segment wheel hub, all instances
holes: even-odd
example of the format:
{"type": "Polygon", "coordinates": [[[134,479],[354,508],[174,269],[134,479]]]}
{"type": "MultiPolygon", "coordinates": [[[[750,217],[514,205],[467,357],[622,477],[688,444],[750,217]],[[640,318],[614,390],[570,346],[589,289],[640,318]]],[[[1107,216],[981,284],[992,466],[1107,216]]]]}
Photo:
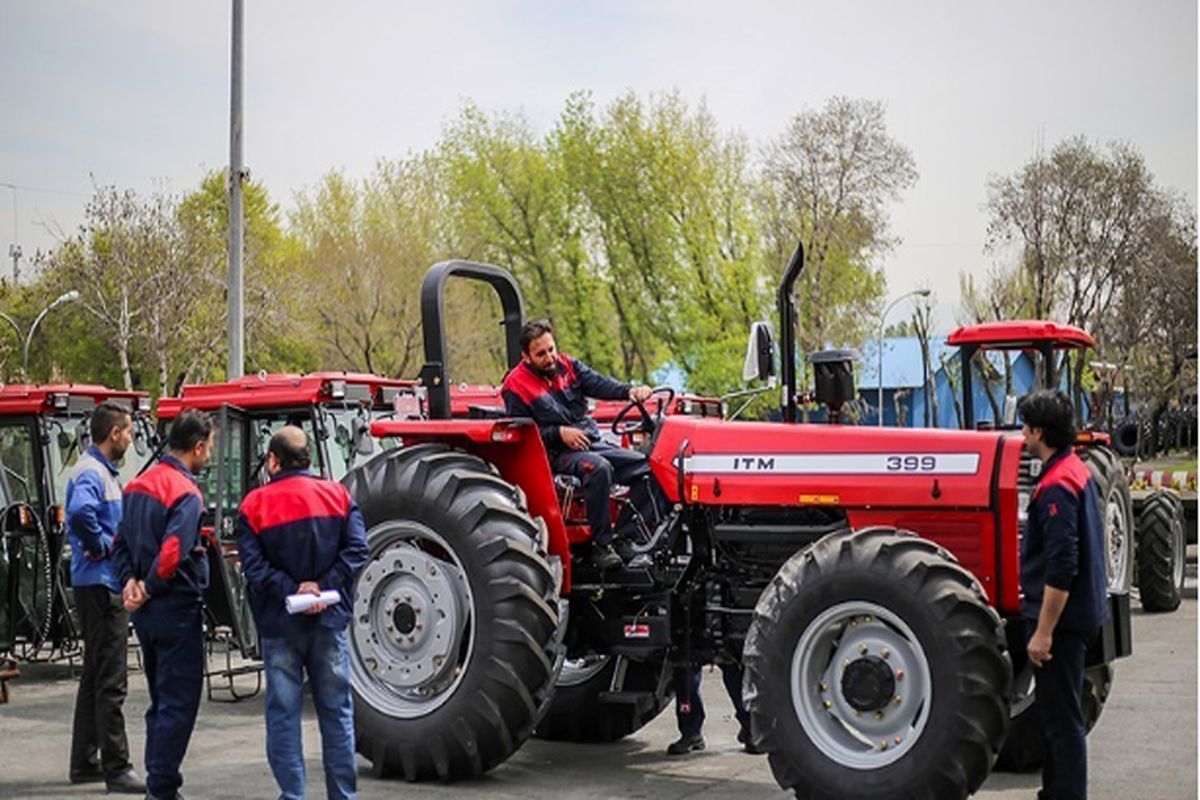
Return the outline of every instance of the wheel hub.
{"type": "Polygon", "coordinates": [[[842,692],[850,706],[859,712],[873,712],[885,708],[896,694],[896,680],[894,672],[880,656],[870,655],[855,660],[843,671],[841,681],[842,692]]]}
{"type": "Polygon", "coordinates": [[[792,701],[800,723],[818,749],[843,766],[854,769],[873,769],[896,761],[916,743],[928,721],[932,691],[931,669],[919,639],[898,615],[874,603],[850,600],[825,610],[810,623],[798,641],[792,659],[792,701]]]}
{"type": "Polygon", "coordinates": [[[355,606],[354,639],[363,663],[374,677],[394,690],[422,697],[435,694],[452,680],[470,608],[463,576],[454,565],[406,542],[395,542],[375,556],[361,574],[355,606]]]}

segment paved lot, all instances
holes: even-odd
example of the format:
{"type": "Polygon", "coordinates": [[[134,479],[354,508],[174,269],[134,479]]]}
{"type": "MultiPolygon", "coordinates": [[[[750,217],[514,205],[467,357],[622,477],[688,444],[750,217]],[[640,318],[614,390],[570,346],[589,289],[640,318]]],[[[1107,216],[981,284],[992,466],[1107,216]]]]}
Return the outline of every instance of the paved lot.
{"type": "MultiPolygon", "coordinates": [[[[579,746],[530,741],[508,762],[477,782],[449,786],[377,781],[364,774],[360,782],[361,797],[444,798],[553,798],[557,800],[623,797],[668,800],[679,798],[785,798],[773,782],[764,759],[741,754],[734,739],[736,728],[718,676],[706,673],[704,691],[710,707],[707,752],[680,760],[665,757],[662,750],[674,736],[674,720],[669,712],[623,743],[606,746],[579,746]]],[[[1197,607],[1194,590],[1177,613],[1157,616],[1135,615],[1135,656],[1120,663],[1107,708],[1091,738],[1092,800],[1180,800],[1197,797],[1197,607]]],[[[14,684],[12,703],[0,707],[0,798],[78,798],[96,794],[95,788],[71,787],[65,780],[74,686],[60,667],[26,667],[27,676],[14,684]]],[[[263,758],[262,697],[236,704],[204,703],[184,771],[188,798],[272,797],[275,788],[263,758]]],[[[991,800],[1028,800],[1037,790],[1037,777],[996,773],[976,797],[991,800]]],[[[144,739],[141,719],[147,700],[142,675],[133,674],[127,707],[131,744],[139,762],[144,739]]],[[[310,710],[305,729],[313,796],[322,797],[316,726],[310,710]]]]}

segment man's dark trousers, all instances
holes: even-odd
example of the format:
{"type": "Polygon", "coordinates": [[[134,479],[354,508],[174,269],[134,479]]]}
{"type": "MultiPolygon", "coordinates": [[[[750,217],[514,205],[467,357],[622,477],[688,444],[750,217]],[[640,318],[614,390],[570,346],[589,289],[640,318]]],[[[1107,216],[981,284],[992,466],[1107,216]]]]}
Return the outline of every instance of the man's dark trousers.
{"type": "Polygon", "coordinates": [[[647,461],[642,453],[615,447],[601,441],[592,445],[591,449],[584,451],[566,450],[554,458],[553,467],[556,473],[575,476],[580,479],[585,501],[588,522],[593,535],[593,543],[597,545],[611,544],[613,537],[609,494],[613,483],[628,485],[640,474],[647,470],[647,461]]]}
{"type": "MultiPolygon", "coordinates": [[[[702,676],[702,668],[676,668],[673,675],[676,697],[676,713],[678,729],[681,735],[686,738],[692,738],[701,734],[705,717],[705,712],[700,691],[702,676]]],[[[743,668],[737,664],[721,664],[722,680],[733,705],[736,717],[742,730],[749,731],[750,726],[748,713],[745,709],[742,700],[743,668]]]]}
{"type": "Polygon", "coordinates": [[[70,765],[71,774],[83,774],[92,769],[92,761],[98,748],[100,755],[100,767],[106,778],[114,778],[131,771],[122,705],[127,695],[127,672],[126,649],[128,634],[128,616],[123,608],[120,595],[113,593],[104,585],[75,586],[74,597],[82,628],[84,643],[84,660],[75,707],[70,765]]]}
{"type": "Polygon", "coordinates": [[[156,797],[172,798],[183,782],[179,769],[194,727],[200,700],[205,662],[201,604],[198,598],[184,604],[169,595],[163,599],[152,598],[133,615],[133,622],[143,653],[143,664],[151,701],[146,713],[146,736],[145,757],[147,792],[156,797]]]}
{"type": "MultiPolygon", "coordinates": [[[[1043,734],[1045,759],[1043,764],[1041,800],[1086,800],[1087,775],[1086,732],[1081,706],[1086,652],[1090,635],[1068,630],[1055,630],[1053,636],[1050,660],[1035,670],[1037,692],[1036,701],[1043,734]]],[[[1037,623],[1027,619],[1028,636],[1032,636],[1037,623]]]]}

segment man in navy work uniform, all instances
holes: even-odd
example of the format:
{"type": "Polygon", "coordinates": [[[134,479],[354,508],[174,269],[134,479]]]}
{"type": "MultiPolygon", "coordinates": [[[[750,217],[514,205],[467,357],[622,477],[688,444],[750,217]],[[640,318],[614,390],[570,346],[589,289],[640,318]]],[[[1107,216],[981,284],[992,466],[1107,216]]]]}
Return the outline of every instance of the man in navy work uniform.
{"type": "Polygon", "coordinates": [[[580,361],[556,350],[553,326],[546,320],[532,320],[523,326],[520,336],[523,360],[506,375],[502,387],[507,413],[513,416],[530,417],[537,423],[554,472],[580,478],[592,535],[591,561],[600,569],[609,569],[621,563],[623,558],[612,547],[614,535],[609,504],[609,494],[612,483],[627,484],[646,468],[645,455],[602,442],[596,422],[588,414],[587,398],[644,401],[653,393],[649,386],[632,386],[596,372],[580,361]]]}
{"type": "Polygon", "coordinates": [[[271,482],[250,492],[243,501],[238,522],[238,546],[242,569],[248,585],[250,603],[261,637],[267,682],[265,714],[267,758],[284,800],[302,800],[305,796],[305,771],[301,734],[302,688],[307,673],[319,722],[327,796],[341,800],[356,797],[356,766],[353,710],[346,629],[351,619],[355,581],[369,555],[362,516],[343,484],[310,475],[310,454],[306,434],[298,427],[284,426],[270,440],[266,465],[271,482]],[[324,590],[336,590],[342,599],[330,607],[319,604],[300,614],[288,615],[284,598],[297,593],[319,594],[324,590]]]}
{"type": "Polygon", "coordinates": [[[115,463],[121,460],[133,439],[130,408],[108,399],[94,408],[90,420],[91,443],[68,473],[65,503],[66,523],[72,554],[72,584],[84,640],[84,661],[75,705],[69,773],[71,783],[105,782],[108,792],[139,794],[146,790],[130,764],[122,705],[127,693],[127,664],[128,616],[124,609],[111,556],[113,543],[122,514],[122,492],[115,463]]]}
{"type": "Polygon", "coordinates": [[[1039,800],[1085,800],[1087,791],[1086,732],[1081,706],[1086,649],[1107,618],[1107,587],[1103,528],[1097,489],[1089,469],[1072,450],[1076,436],[1072,403],[1063,392],[1040,390],[1023,397],[1020,406],[1026,449],[1044,463],[1028,509],[1028,526],[1021,544],[1022,611],[1028,630],[1027,655],[1034,667],[1037,687],[1036,699],[1045,745],[1045,759],[1039,800]]]}
{"type": "MultiPolygon", "coordinates": [[[[702,668],[675,668],[673,675],[676,700],[676,717],[680,738],[668,746],[667,755],[682,755],[695,751],[705,750],[705,746],[702,730],[706,715],[700,692],[702,677],[702,668]]],[[[757,755],[761,753],[754,744],[750,736],[750,720],[742,699],[743,667],[739,664],[723,662],[720,666],[723,683],[732,703],[739,726],[737,741],[742,744],[744,752],[757,755]]]]}
{"type": "Polygon", "coordinates": [[[178,790],[183,781],[179,769],[192,734],[200,700],[205,662],[202,616],[203,593],[208,583],[206,545],[200,531],[204,500],[195,479],[210,458],[214,433],[211,417],[199,410],[185,410],[173,423],[167,439],[168,454],[130,483],[125,491],[123,516],[113,552],[126,608],[130,613],[143,653],[143,665],[151,701],[146,713],[145,757],[147,797],[159,800],[179,798],[178,790]]]}

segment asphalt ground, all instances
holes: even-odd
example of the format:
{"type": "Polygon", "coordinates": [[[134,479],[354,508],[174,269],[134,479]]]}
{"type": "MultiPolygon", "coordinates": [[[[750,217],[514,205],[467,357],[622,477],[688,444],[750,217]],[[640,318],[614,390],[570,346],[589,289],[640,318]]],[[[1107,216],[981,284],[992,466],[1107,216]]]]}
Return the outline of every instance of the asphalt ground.
{"type": "MultiPolygon", "coordinates": [[[[510,760],[477,781],[447,785],[383,781],[371,778],[363,761],[359,788],[361,797],[591,800],[595,798],[736,798],[747,800],[788,797],[776,787],[764,758],[742,754],[735,740],[737,728],[718,673],[705,672],[703,691],[709,711],[706,751],[681,758],[666,757],[663,749],[677,735],[670,710],[628,739],[613,745],[572,745],[530,740],[510,760]]],[[[1197,797],[1197,600],[1192,566],[1189,597],[1175,614],[1149,615],[1134,611],[1135,655],[1118,663],[1113,689],[1104,712],[1089,740],[1091,800],[1180,800],[1197,797]]],[[[80,798],[102,794],[102,786],[71,786],[65,779],[75,685],[63,665],[24,665],[24,677],[12,683],[11,703],[0,706],[0,798],[80,798]]],[[[184,768],[184,794],[189,798],[268,798],[276,795],[263,750],[262,694],[238,703],[204,702],[184,768]]],[[[975,797],[991,800],[1033,799],[1039,784],[1038,776],[994,773],[975,797]]],[[[142,717],[148,701],[143,675],[132,672],[126,709],[129,740],[140,772],[144,736],[142,717]]],[[[321,797],[323,788],[316,721],[309,706],[304,723],[310,796],[321,797]]]]}

